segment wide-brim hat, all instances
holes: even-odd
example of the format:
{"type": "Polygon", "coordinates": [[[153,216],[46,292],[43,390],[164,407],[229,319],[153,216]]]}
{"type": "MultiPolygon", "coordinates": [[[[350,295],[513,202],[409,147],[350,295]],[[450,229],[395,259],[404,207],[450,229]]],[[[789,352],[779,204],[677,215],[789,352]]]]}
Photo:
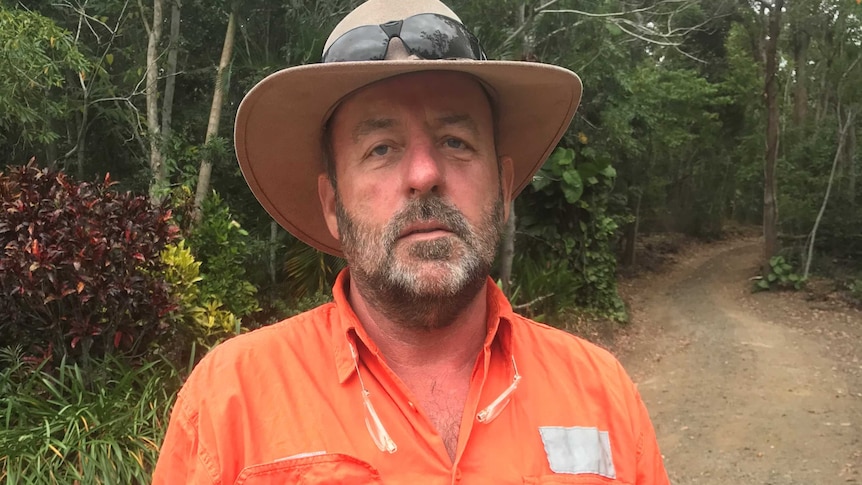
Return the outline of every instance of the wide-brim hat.
{"type": "MultiPolygon", "coordinates": [[[[557,66],[526,61],[459,60],[383,60],[352,62],[329,62],[288,68],[270,75],[258,83],[244,98],[237,113],[235,128],[235,148],[241,170],[251,190],[268,213],[282,226],[297,238],[326,253],[343,257],[340,242],[331,236],[325,221],[318,193],[318,176],[325,171],[322,135],[329,115],[342,100],[359,89],[386,78],[421,71],[452,71],[470,74],[482,82],[493,101],[497,119],[498,156],[511,156],[514,165],[513,196],[521,192],[545,161],[567,129],[580,101],[583,86],[577,74],[557,66]]],[[[332,33],[324,49],[347,30],[363,25],[376,25],[422,13],[437,13],[461,22],[453,12],[437,0],[371,0],[358,7],[342,20],[332,33]]]]}

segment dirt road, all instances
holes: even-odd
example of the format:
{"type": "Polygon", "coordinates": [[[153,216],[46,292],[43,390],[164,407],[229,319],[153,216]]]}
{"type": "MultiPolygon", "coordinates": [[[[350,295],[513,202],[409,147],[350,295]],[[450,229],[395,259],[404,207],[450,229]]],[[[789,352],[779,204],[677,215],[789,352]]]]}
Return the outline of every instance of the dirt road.
{"type": "Polygon", "coordinates": [[[751,293],[749,279],[755,272],[760,243],[750,239],[702,249],[666,274],[649,276],[629,282],[629,295],[633,309],[633,330],[618,341],[618,354],[638,385],[651,414],[673,484],[833,484],[862,483],[862,313],[833,303],[807,301],[799,293],[751,293]]]}

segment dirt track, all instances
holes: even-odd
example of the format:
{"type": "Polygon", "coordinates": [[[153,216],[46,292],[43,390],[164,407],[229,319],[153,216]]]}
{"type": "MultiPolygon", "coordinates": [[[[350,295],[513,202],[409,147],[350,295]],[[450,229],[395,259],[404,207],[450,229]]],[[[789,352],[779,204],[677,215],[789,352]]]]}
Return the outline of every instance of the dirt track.
{"type": "Polygon", "coordinates": [[[748,279],[754,274],[761,243],[750,239],[699,249],[666,274],[644,277],[628,282],[629,301],[634,309],[632,330],[617,341],[618,354],[637,383],[650,411],[673,484],[831,484],[862,483],[862,313],[831,302],[810,302],[798,293],[751,293],[748,279]]]}

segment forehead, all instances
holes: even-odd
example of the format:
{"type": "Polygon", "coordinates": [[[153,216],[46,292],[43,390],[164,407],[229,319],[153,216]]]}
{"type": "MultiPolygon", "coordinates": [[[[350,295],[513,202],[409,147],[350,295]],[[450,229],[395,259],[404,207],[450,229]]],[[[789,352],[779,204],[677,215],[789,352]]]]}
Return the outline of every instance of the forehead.
{"type": "Polygon", "coordinates": [[[369,119],[389,118],[402,116],[407,111],[432,117],[443,117],[456,115],[468,117],[480,125],[492,124],[492,110],[488,95],[477,79],[467,74],[455,72],[422,72],[402,75],[380,81],[360,89],[343,100],[330,118],[330,124],[335,134],[342,129],[369,119]]]}

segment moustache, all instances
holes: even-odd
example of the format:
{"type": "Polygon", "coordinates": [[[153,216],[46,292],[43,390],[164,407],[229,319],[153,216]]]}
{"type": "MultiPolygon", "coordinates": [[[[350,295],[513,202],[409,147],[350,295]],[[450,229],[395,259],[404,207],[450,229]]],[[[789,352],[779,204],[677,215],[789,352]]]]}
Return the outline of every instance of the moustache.
{"type": "Polygon", "coordinates": [[[442,224],[450,231],[461,239],[467,241],[471,234],[470,228],[465,216],[456,208],[438,196],[411,200],[404,208],[397,212],[388,225],[384,237],[384,242],[388,245],[392,245],[397,239],[399,234],[409,225],[433,220],[442,224]]]}

